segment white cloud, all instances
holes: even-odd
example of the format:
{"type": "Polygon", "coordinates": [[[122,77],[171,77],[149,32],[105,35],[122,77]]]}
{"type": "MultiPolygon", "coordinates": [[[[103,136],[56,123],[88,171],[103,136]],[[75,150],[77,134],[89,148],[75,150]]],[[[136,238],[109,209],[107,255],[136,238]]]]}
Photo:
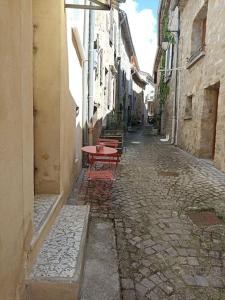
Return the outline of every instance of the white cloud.
{"type": "Polygon", "coordinates": [[[121,9],[127,13],[130,29],[135,50],[141,70],[151,73],[153,68],[154,60],[157,47],[157,38],[156,27],[157,21],[153,14],[152,9],[146,9],[139,11],[137,9],[138,3],[134,0],[126,0],[126,3],[121,5],[121,9]]]}

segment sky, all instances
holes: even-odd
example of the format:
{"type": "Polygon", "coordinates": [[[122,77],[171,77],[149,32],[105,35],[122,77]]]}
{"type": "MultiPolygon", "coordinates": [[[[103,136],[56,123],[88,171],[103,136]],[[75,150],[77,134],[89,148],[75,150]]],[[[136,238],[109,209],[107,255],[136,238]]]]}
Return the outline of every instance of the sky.
{"type": "Polygon", "coordinates": [[[126,0],[126,2],[121,5],[121,9],[127,13],[128,19],[134,46],[140,67],[141,70],[152,74],[152,72],[157,45],[157,14],[159,2],[161,0],[126,0]]]}

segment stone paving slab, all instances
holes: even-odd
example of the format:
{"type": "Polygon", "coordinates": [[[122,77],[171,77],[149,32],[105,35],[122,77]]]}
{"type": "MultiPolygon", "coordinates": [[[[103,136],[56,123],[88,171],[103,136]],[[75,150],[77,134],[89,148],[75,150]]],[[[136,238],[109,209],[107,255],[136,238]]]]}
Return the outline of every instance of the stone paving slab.
{"type": "Polygon", "coordinates": [[[167,143],[163,143],[156,137],[142,135],[141,130],[136,133],[129,133],[126,142],[127,151],[123,155],[121,163],[118,168],[117,180],[113,186],[111,197],[97,193],[94,185],[88,188],[84,184],[80,193],[80,204],[91,204],[91,217],[96,218],[100,217],[114,220],[118,255],[119,259],[119,269],[123,300],[128,299],[142,299],[225,300],[225,226],[221,224],[211,226],[199,227],[192,222],[188,215],[189,210],[212,210],[221,217],[225,217],[225,174],[217,170],[211,163],[197,158],[167,143]]]}
{"type": "Polygon", "coordinates": [[[82,270],[85,244],[89,212],[89,206],[79,206],[65,205],[61,210],[46,239],[43,245],[27,281],[28,290],[28,294],[31,295],[31,299],[52,299],[56,300],[69,299],[78,299],[80,281],[82,276],[82,270]]]}

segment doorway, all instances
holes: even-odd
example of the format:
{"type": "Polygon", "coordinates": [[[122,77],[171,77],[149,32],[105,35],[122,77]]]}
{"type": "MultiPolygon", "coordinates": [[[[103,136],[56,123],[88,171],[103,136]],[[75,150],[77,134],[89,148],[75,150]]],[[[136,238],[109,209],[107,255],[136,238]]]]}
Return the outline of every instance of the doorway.
{"type": "Polygon", "coordinates": [[[217,83],[205,89],[204,94],[204,99],[201,126],[201,132],[200,153],[200,157],[208,159],[214,160],[216,147],[217,123],[218,107],[218,103],[220,86],[220,82],[217,82],[217,83]]]}

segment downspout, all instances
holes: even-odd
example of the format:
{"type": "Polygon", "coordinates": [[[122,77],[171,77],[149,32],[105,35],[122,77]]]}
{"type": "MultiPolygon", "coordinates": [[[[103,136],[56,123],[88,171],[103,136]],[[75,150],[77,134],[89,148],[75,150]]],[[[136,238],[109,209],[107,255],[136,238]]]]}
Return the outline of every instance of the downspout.
{"type": "Polygon", "coordinates": [[[93,131],[91,119],[93,115],[93,105],[94,85],[94,38],[95,18],[95,14],[94,10],[90,10],[89,15],[89,37],[88,56],[88,110],[87,108],[88,114],[88,119],[87,121],[89,125],[89,144],[93,143],[93,131]]]}
{"type": "MultiPolygon", "coordinates": [[[[176,115],[175,139],[175,145],[179,144],[178,143],[178,136],[179,124],[179,120],[180,102],[180,88],[181,84],[180,83],[181,75],[179,70],[177,70],[178,76],[176,92],[177,96],[177,100],[176,115]]],[[[177,58],[178,63],[177,64],[177,68],[179,64],[179,44],[180,26],[180,10],[178,5],[178,35],[177,58]]]]}
{"type": "MultiPolygon", "coordinates": [[[[89,12],[88,10],[84,10],[84,24],[83,41],[83,45],[85,53],[85,60],[83,64],[83,91],[83,99],[82,118],[83,138],[83,144],[84,146],[88,145],[88,104],[87,106],[88,100],[88,53],[89,43],[88,45],[89,35],[89,12]]],[[[87,4],[87,0],[85,0],[85,5],[87,4]]]]}
{"type": "Polygon", "coordinates": [[[120,112],[121,115],[120,114],[122,124],[119,124],[123,127],[121,128],[124,129],[124,118],[125,114],[124,112],[125,108],[123,106],[123,101],[121,93],[121,84],[122,80],[121,75],[121,62],[122,60],[121,55],[122,51],[121,50],[122,40],[121,36],[122,28],[122,24],[123,24],[125,20],[125,16],[123,14],[121,10],[119,10],[119,15],[122,14],[122,18],[121,22],[119,19],[119,56],[120,58],[118,62],[118,93],[119,105],[118,110],[120,111],[121,104],[122,104],[122,113],[120,112]]]}
{"type": "Polygon", "coordinates": [[[171,142],[172,144],[176,144],[177,136],[177,121],[178,115],[177,117],[178,109],[178,80],[179,72],[178,68],[179,60],[179,35],[180,19],[179,8],[178,10],[178,30],[179,31],[175,32],[176,55],[175,78],[175,85],[174,104],[173,110],[172,125],[172,133],[171,142]]]}

